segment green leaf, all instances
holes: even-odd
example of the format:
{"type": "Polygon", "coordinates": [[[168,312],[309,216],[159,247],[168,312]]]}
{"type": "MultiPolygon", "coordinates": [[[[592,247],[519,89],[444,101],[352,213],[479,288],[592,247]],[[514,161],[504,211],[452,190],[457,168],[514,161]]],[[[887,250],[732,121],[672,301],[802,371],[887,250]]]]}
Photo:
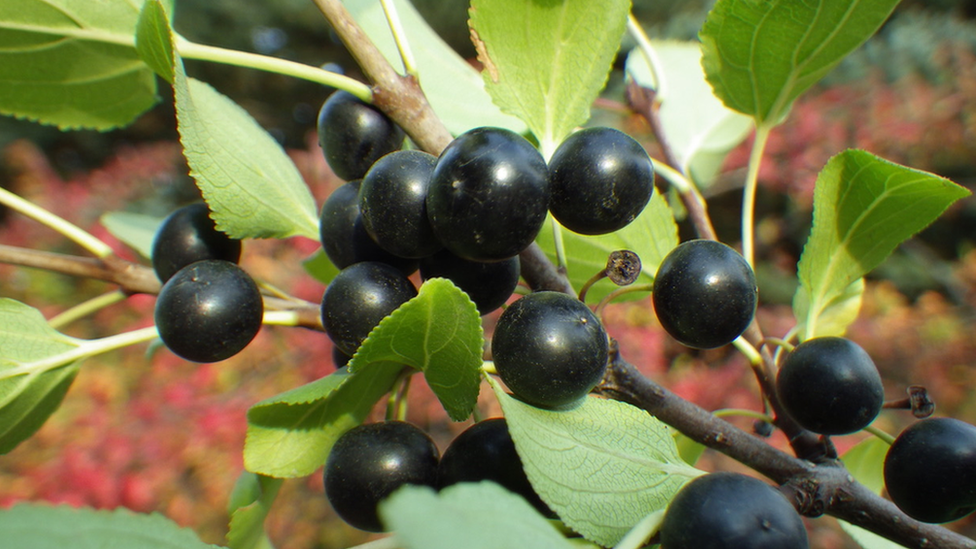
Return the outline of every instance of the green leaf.
{"type": "Polygon", "coordinates": [[[701,47],[699,42],[667,41],[651,41],[659,63],[657,71],[662,81],[660,88],[656,88],[646,58],[638,48],[627,55],[626,72],[641,86],[660,90],[662,103],[659,114],[664,133],[679,163],[675,168],[691,177],[697,185],[703,188],[711,184],[717,176],[728,153],[748,136],[753,127],[753,119],[728,108],[716,97],[701,68],[701,47]]]}
{"type": "MultiPolygon", "coordinates": [[[[877,494],[881,494],[884,487],[883,470],[884,461],[889,445],[880,439],[873,436],[862,441],[846,452],[841,459],[847,469],[856,480],[877,494]]],[[[839,520],[842,529],[847,533],[860,545],[866,549],[902,549],[902,546],[873,533],[844,521],[839,520]]]]}
{"type": "Polygon", "coordinates": [[[174,53],[170,30],[170,21],[160,0],[147,0],[141,10],[137,24],[135,43],[137,52],[142,60],[159,75],[172,85],[175,77],[175,72],[173,66],[174,53]]]}
{"type": "Polygon", "coordinates": [[[186,76],[178,58],[175,62],[175,90],[178,130],[190,171],[210,208],[217,228],[233,238],[283,238],[299,235],[319,240],[319,221],[314,200],[296,167],[281,147],[245,110],[207,84],[186,76]]]}
{"type": "Polygon", "coordinates": [[[164,218],[128,212],[107,212],[100,217],[100,222],[111,234],[146,258],[151,258],[152,246],[156,231],[164,218]]]}
{"type": "Polygon", "coordinates": [[[320,249],[303,261],[303,266],[306,272],[317,280],[327,285],[338,274],[339,270],[328,257],[324,250],[320,249]]]}
{"type": "MultiPolygon", "coordinates": [[[[62,129],[85,128],[107,130],[127,124],[154,105],[157,101],[155,75],[136,54],[133,35],[142,2],[138,0],[101,0],[97,2],[70,0],[17,0],[0,3],[0,113],[56,125],[62,129]]],[[[172,0],[167,0],[167,7],[172,9],[172,0]]]]}
{"type": "Polygon", "coordinates": [[[666,507],[674,495],[685,483],[704,473],[686,464],[679,455],[670,428],[645,412],[626,403],[587,396],[579,404],[567,409],[549,410],[535,408],[506,394],[495,380],[491,380],[528,478],[538,494],[568,526],[590,540],[606,547],[613,546],[632,528],[649,515],[666,507]]]}
{"type": "Polygon", "coordinates": [[[401,364],[379,364],[352,375],[344,367],[323,378],[255,404],[247,413],[248,424],[244,450],[244,464],[248,471],[278,478],[293,478],[309,475],[324,464],[335,440],[342,434],[363,421],[378,400],[390,390],[402,368],[401,364]]]}
{"type": "Polygon", "coordinates": [[[813,227],[798,265],[800,285],[794,298],[793,309],[799,324],[800,340],[822,335],[840,335],[847,326],[837,319],[854,319],[850,312],[850,301],[861,293],[852,284],[876,267],[901,243],[931,223],[954,202],[970,194],[968,190],[938,176],[892,163],[863,151],[849,150],[833,157],[820,174],[815,185],[813,227]]]}
{"type": "MultiPolygon", "coordinates": [[[[78,362],[64,367],[45,372],[18,376],[0,380],[0,455],[7,453],[35,433],[59,406],[78,371],[78,362]]],[[[62,334],[51,328],[39,311],[15,300],[3,298],[0,302],[0,372],[37,360],[43,359],[78,347],[81,342],[62,334]]]]}
{"type": "Polygon", "coordinates": [[[898,0],[815,0],[803,2],[792,0],[719,0],[711,10],[699,35],[703,50],[702,66],[716,94],[728,107],[754,117],[757,123],[776,123],[783,118],[796,98],[830,71],[845,57],[873,35],[898,4],[898,0]]]}
{"type": "Polygon", "coordinates": [[[96,548],[123,547],[127,549],[212,549],[218,547],[203,543],[195,533],[158,514],[138,514],[123,508],[112,510],[99,510],[40,504],[20,504],[0,512],[0,536],[4,541],[5,546],[20,549],[96,548]]]}
{"type": "Polygon", "coordinates": [[[591,105],[605,85],[610,68],[625,28],[630,6],[629,0],[605,0],[598,2],[589,0],[535,1],[515,0],[472,0],[469,12],[472,37],[484,67],[483,74],[488,92],[502,111],[512,114],[524,121],[540,143],[544,155],[547,159],[565,136],[589,119],[591,105]]]}
{"type": "MultiPolygon", "coordinates": [[[[655,192],[642,213],[629,225],[613,233],[596,236],[579,235],[560,227],[563,237],[567,266],[567,274],[573,286],[578,289],[591,277],[605,268],[609,254],[614,251],[627,249],[636,253],[641,258],[642,272],[635,284],[651,284],[661,261],[678,243],[678,230],[670,208],[662,194],[655,192]]],[[[556,261],[555,246],[551,226],[544,226],[536,241],[551,260],[556,261]]],[[[594,285],[587,294],[587,302],[595,302],[617,288],[607,279],[594,285]]],[[[646,298],[648,293],[637,292],[620,295],[619,301],[646,298]]]]}
{"type": "Polygon", "coordinates": [[[272,547],[264,528],[264,523],[283,481],[245,471],[238,479],[231,495],[229,509],[231,520],[226,538],[230,549],[256,549],[262,547],[272,547]]]}
{"type": "MultiPolygon", "coordinates": [[[[415,59],[418,80],[432,108],[452,134],[456,135],[473,128],[484,126],[504,127],[520,134],[526,131],[525,124],[517,118],[503,113],[492,101],[478,72],[439,37],[424,20],[411,3],[405,0],[394,0],[394,4],[404,29],[405,35],[415,59]]],[[[346,0],[343,4],[392,65],[403,73],[402,61],[383,10],[382,3],[374,0],[346,0]]]]}
{"type": "Polygon", "coordinates": [[[483,334],[481,320],[476,307],[469,297],[448,279],[432,278],[422,285],[417,296],[401,306],[374,328],[350,362],[349,369],[354,372],[362,371],[369,364],[391,362],[408,365],[424,372],[425,379],[452,419],[462,421],[468,418],[476,405],[480,386],[483,349],[483,334]]]}
{"type": "Polygon", "coordinates": [[[446,488],[439,493],[428,487],[406,486],[396,491],[378,507],[385,526],[391,529],[399,542],[407,549],[457,549],[462,539],[464,549],[510,549],[516,547],[539,549],[571,549],[575,547],[523,498],[506,490],[497,484],[488,481],[479,483],[459,483],[446,488]]]}

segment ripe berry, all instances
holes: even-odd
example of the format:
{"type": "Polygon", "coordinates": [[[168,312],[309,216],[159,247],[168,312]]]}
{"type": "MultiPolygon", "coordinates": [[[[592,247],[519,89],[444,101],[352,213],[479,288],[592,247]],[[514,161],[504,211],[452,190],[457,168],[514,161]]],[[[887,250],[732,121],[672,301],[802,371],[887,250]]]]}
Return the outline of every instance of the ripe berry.
{"type": "Polygon", "coordinates": [[[532,405],[547,408],[559,407],[573,403],[586,395],[602,378],[608,362],[608,344],[607,335],[598,317],[584,304],[576,298],[560,292],[540,291],[520,298],[503,312],[497,323],[491,345],[495,369],[501,378],[515,396],[532,405]]]}
{"type": "Polygon", "coordinates": [[[720,347],[733,341],[748,327],[754,316],[758,300],[756,280],[752,269],[741,255],[725,244],[711,240],[691,240],[681,244],[668,254],[659,267],[654,281],[652,298],[657,316],[663,327],[671,336],[688,347],[704,349],[720,347]]]}
{"type": "Polygon", "coordinates": [[[419,264],[418,260],[397,257],[379,246],[369,235],[364,226],[359,206],[360,180],[354,180],[343,185],[331,193],[322,208],[320,223],[320,236],[324,251],[335,266],[341,269],[362,261],[374,261],[388,264],[396,268],[406,275],[411,274],[417,270],[419,264]]]}
{"type": "Polygon", "coordinates": [[[380,247],[397,256],[407,258],[422,258],[432,255],[443,247],[434,235],[427,216],[426,200],[430,177],[437,158],[425,152],[416,150],[395,151],[379,159],[368,171],[362,181],[359,192],[360,208],[363,224],[367,232],[380,247]]]}
{"type": "Polygon", "coordinates": [[[780,401],[788,414],[801,426],[816,433],[827,435],[839,435],[859,431],[871,423],[877,416],[884,401],[884,392],[881,377],[872,359],[862,348],[852,341],[839,337],[817,337],[802,342],[784,359],[777,376],[776,386],[780,401]]]}
{"type": "Polygon", "coordinates": [[[408,484],[436,487],[439,451],[429,436],[414,425],[399,421],[359,425],[343,434],[335,443],[326,462],[323,475],[326,497],[338,515],[349,524],[360,529],[373,532],[384,531],[377,513],[377,505],[398,488],[408,484]]]}
{"type": "Polygon", "coordinates": [[[155,307],[155,322],[161,339],[170,350],[185,359],[197,362],[214,362],[226,359],[238,353],[253,339],[261,327],[263,315],[263,302],[258,287],[248,275],[234,263],[222,260],[202,260],[194,263],[180,270],[165,283],[158,296],[155,307]]]}
{"type": "Polygon", "coordinates": [[[405,136],[403,131],[380,110],[345,91],[338,90],[328,98],[320,109],[317,126],[320,147],[328,164],[336,175],[342,179],[349,181],[362,178],[373,163],[383,156],[400,148],[405,136]]]}
{"type": "Polygon", "coordinates": [[[914,423],[902,432],[889,449],[884,464],[884,476],[886,489],[893,502],[908,515],[920,521],[934,523],[942,523],[960,519],[976,510],[976,426],[951,418],[931,418],[914,423]]]}
{"type": "Polygon", "coordinates": [[[592,127],[573,133],[557,148],[549,162],[551,193],[549,211],[567,229],[581,234],[596,235],[613,232],[626,226],[641,213],[652,195],[654,175],[652,162],[644,148],[626,133],[607,127],[592,127]]]}
{"type": "Polygon", "coordinates": [[[682,488],[668,506],[661,526],[660,535],[662,549],[806,549],[809,544],[806,531],[800,516],[781,493],[761,480],[733,472],[719,472],[697,477],[682,488]]]}
{"type": "Polygon", "coordinates": [[[518,256],[496,262],[488,263],[471,261],[458,257],[445,249],[430,257],[421,260],[420,269],[421,277],[425,280],[438,277],[449,279],[472,299],[481,315],[488,314],[504,304],[512,294],[517,286],[520,274],[520,261],[518,256]]]}
{"type": "Polygon", "coordinates": [[[441,153],[432,176],[427,200],[428,216],[437,238],[455,255],[474,261],[496,261],[515,256],[532,243],[545,221],[549,199],[548,169],[542,156],[529,142],[516,133],[500,128],[484,127],[471,130],[459,136],[441,153]]]}
{"type": "Polygon", "coordinates": [[[159,279],[164,283],[180,269],[194,262],[206,259],[221,259],[235,263],[239,261],[241,253],[241,242],[216,229],[214,221],[209,217],[209,209],[205,203],[195,203],[178,209],[170,214],[158,228],[153,242],[151,254],[153,267],[159,279]]]}
{"type": "Polygon", "coordinates": [[[491,418],[476,423],[456,437],[442,456],[439,467],[439,487],[443,488],[461,482],[493,481],[510,491],[520,495],[544,515],[553,516],[552,512],[541,499],[530,484],[504,418],[491,418]]]}
{"type": "Polygon", "coordinates": [[[386,264],[374,262],[360,262],[343,269],[330,283],[324,294],[321,306],[323,325],[327,334],[338,348],[349,356],[353,355],[372,330],[383,319],[404,303],[416,296],[417,292],[412,282],[394,268],[386,264]]]}

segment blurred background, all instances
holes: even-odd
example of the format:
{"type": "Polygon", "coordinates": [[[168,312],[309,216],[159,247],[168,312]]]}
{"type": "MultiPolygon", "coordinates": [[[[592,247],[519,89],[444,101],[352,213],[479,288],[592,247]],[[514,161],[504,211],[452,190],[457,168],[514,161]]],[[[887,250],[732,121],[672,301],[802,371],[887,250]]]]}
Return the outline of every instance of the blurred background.
{"type": "MultiPolygon", "coordinates": [[[[132,348],[87,361],[61,407],[37,435],[0,459],[0,506],[31,500],[160,512],[197,531],[206,542],[222,544],[227,522],[227,496],[241,471],[246,411],[251,404],[332,372],[328,337],[306,330],[269,327],[241,355],[214,365],[189,364],[160,349],[132,348]]],[[[969,0],[905,0],[881,32],[796,103],[788,120],[772,134],[760,178],[758,243],[762,325],[767,335],[784,335],[792,324],[790,304],[796,285],[795,266],[810,227],[813,181],[829,157],[847,148],[862,148],[893,161],[942,175],[972,189],[976,184],[976,2],[969,0]]],[[[899,398],[909,384],[926,384],[938,405],[938,413],[976,422],[976,202],[969,198],[952,207],[938,222],[905,245],[869,277],[863,308],[849,334],[873,356],[885,379],[889,398],[899,398]]],[[[199,197],[180,153],[168,89],[160,87],[160,104],[127,128],[111,132],[67,131],[0,117],[0,184],[103,237],[128,259],[140,259],[98,224],[101,213],[128,210],[160,216],[199,197]]],[[[180,33],[198,42],[277,56],[317,66],[329,64],[359,78],[355,66],[314,6],[306,0],[240,3],[229,0],[178,0],[175,25],[180,33]]],[[[608,328],[632,362],[673,390],[709,409],[759,407],[755,384],[742,358],[730,349],[690,352],[663,335],[647,299],[607,309],[608,328]]],[[[286,147],[320,204],[340,182],[326,166],[315,139],[315,116],[330,91],[315,84],[255,71],[190,62],[187,70],[241,104],[286,147]]],[[[271,537],[280,548],[330,549],[353,546],[370,538],[336,520],[323,496],[320,475],[286,481],[268,523],[271,537]]],[[[303,272],[301,262],[318,249],[318,243],[294,238],[287,241],[247,241],[242,263],[251,274],[308,301],[319,302],[324,287],[303,272]]],[[[49,318],[68,306],[110,290],[105,284],[0,264],[0,294],[37,306],[49,318]]],[[[638,0],[633,10],[652,37],[694,39],[711,1],[638,0]]],[[[720,238],[733,245],[738,241],[738,212],[749,147],[745,144],[729,155],[723,176],[706,192],[720,238]]],[[[137,295],[65,330],[76,337],[100,337],[150,324],[154,299],[137,295]]],[[[464,58],[474,57],[466,26],[466,2],[458,0],[414,0],[429,22],[464,58]]],[[[71,253],[78,250],[46,228],[0,208],[0,243],[71,253]]],[[[656,156],[657,146],[644,121],[613,108],[623,103],[623,59],[619,60],[601,103],[600,121],[628,131],[656,156]]],[[[421,382],[413,385],[409,419],[431,431],[442,450],[468,424],[451,424],[421,382]]],[[[828,518],[810,521],[813,548],[856,548],[828,518]]],[[[911,420],[906,414],[886,412],[877,425],[894,433],[911,420]]],[[[735,468],[726,458],[706,452],[702,468],[735,468]]],[[[953,526],[973,536],[976,530],[972,517],[953,526]]],[[[842,451],[861,439],[851,435],[835,441],[842,451]]],[[[488,416],[496,412],[487,398],[482,407],[488,416]]],[[[690,227],[682,223],[683,238],[693,236],[690,227]]]]}

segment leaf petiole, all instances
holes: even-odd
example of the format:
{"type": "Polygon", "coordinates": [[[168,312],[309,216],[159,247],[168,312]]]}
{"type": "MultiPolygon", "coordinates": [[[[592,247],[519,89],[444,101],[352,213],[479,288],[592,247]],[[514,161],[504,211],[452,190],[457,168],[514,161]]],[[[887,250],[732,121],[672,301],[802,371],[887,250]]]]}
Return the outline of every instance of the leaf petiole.
{"type": "Polygon", "coordinates": [[[46,372],[100,354],[132,345],[152,340],[159,336],[155,326],[149,327],[94,340],[82,340],[78,347],[42,359],[24,363],[16,367],[0,372],[0,380],[12,378],[18,376],[46,372]]]}
{"type": "Polygon", "coordinates": [[[750,266],[754,266],[755,245],[754,241],[755,203],[759,170],[768,138],[773,126],[766,123],[758,123],[756,129],[754,143],[751,151],[743,194],[742,219],[741,231],[742,235],[743,256],[750,266]]]}
{"type": "Polygon", "coordinates": [[[113,250],[105,243],[88,232],[47,210],[5,189],[0,186],[0,203],[55,230],[84,248],[98,258],[104,258],[114,254],[113,250]]]}
{"type": "Polygon", "coordinates": [[[416,78],[418,74],[415,60],[395,5],[393,0],[381,0],[382,7],[401,58],[406,74],[416,78]]]}

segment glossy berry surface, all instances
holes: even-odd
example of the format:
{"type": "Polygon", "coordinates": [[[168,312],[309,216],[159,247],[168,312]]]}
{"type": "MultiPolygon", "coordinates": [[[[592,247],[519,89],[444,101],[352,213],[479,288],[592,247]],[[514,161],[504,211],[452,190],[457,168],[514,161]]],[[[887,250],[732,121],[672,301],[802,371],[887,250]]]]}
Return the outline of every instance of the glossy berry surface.
{"type": "Polygon", "coordinates": [[[607,335],[598,317],[584,304],[574,297],[560,292],[542,291],[522,297],[507,308],[498,319],[491,345],[494,365],[500,377],[516,397],[532,405],[545,408],[561,407],[575,402],[584,397],[602,379],[608,360],[608,344],[607,335]]]}
{"type": "Polygon", "coordinates": [[[764,482],[755,478],[732,472],[718,472],[695,478],[681,489],[669,504],[660,531],[661,549],[806,549],[809,545],[807,534],[800,516],[780,492],[764,482]]]}
{"type": "Polygon", "coordinates": [[[373,163],[383,156],[400,148],[406,135],[396,124],[377,108],[362,101],[348,92],[338,90],[328,97],[319,111],[317,125],[319,143],[328,164],[335,174],[342,179],[349,181],[362,178],[373,163]]]}
{"type": "Polygon", "coordinates": [[[567,229],[581,234],[594,235],[610,233],[625,227],[643,211],[654,190],[654,175],[652,162],[644,148],[626,133],[607,127],[594,127],[581,130],[569,136],[555,151],[549,162],[551,195],[549,209],[552,215],[567,229]]]}
{"type": "Polygon", "coordinates": [[[838,435],[856,432],[870,424],[877,416],[884,401],[884,389],[880,375],[870,356],[858,345],[849,339],[838,337],[817,337],[802,342],[784,359],[777,376],[776,386],[780,401],[788,414],[801,426],[816,433],[827,435],[838,435]]]}
{"type": "Polygon", "coordinates": [[[349,524],[360,529],[373,532],[384,531],[377,512],[377,505],[394,491],[407,484],[436,487],[439,451],[429,436],[414,425],[399,421],[386,422],[360,425],[343,434],[335,443],[328,457],[323,474],[326,497],[338,515],[349,524]]]}
{"type": "Polygon", "coordinates": [[[475,304],[480,314],[485,315],[502,306],[512,294],[517,286],[520,274],[520,261],[518,256],[491,263],[470,261],[459,257],[446,250],[442,250],[430,257],[422,259],[420,265],[421,277],[425,280],[432,278],[447,278],[468,295],[475,304]]]}
{"type": "Polygon", "coordinates": [[[324,294],[322,302],[322,320],[326,333],[337,347],[346,354],[352,356],[375,326],[384,318],[404,303],[418,294],[412,282],[396,269],[385,264],[374,262],[360,262],[345,268],[331,281],[324,294]]]}
{"type": "Polygon", "coordinates": [[[951,418],[932,418],[916,422],[902,432],[888,450],[884,465],[885,486],[892,501],[908,515],[920,521],[934,523],[943,523],[959,519],[976,511],[976,426],[951,418]]]}
{"type": "Polygon", "coordinates": [[[681,244],[668,254],[659,267],[654,281],[652,298],[656,314],[664,329],[674,338],[688,347],[706,349],[719,347],[730,343],[740,335],[752,321],[757,307],[758,294],[755,276],[752,269],[741,255],[729,246],[713,240],[691,240],[681,244]]]}
{"type": "Polygon", "coordinates": [[[229,358],[242,350],[258,334],[263,318],[263,301],[258,288],[248,274],[235,264],[224,260],[205,260],[196,262],[180,270],[164,284],[157,298],[154,317],[161,340],[172,352],[185,359],[197,362],[215,362],[229,358]]]}
{"type": "Polygon", "coordinates": [[[408,258],[422,258],[432,255],[443,247],[435,236],[428,220],[426,202],[430,178],[437,158],[425,152],[416,150],[395,151],[379,159],[368,171],[362,181],[359,192],[360,208],[363,224],[367,232],[380,247],[397,256],[408,258]]]}
{"type": "Polygon", "coordinates": [[[237,263],[240,258],[242,246],[240,240],[233,239],[216,229],[214,221],[210,218],[208,206],[203,203],[195,203],[178,209],[170,214],[160,225],[154,237],[151,254],[153,267],[158,278],[164,283],[180,269],[194,262],[207,259],[219,259],[237,263]]]}
{"type": "Polygon", "coordinates": [[[496,261],[515,256],[533,242],[546,218],[549,198],[548,168],[541,154],[526,140],[516,133],[500,128],[485,127],[473,129],[460,135],[445,148],[438,160],[433,173],[427,198],[428,215],[436,237],[455,255],[474,261],[496,261]]]}
{"type": "Polygon", "coordinates": [[[523,469],[521,461],[504,418],[491,418],[476,423],[457,436],[443,454],[439,467],[439,487],[443,488],[461,482],[478,482],[486,480],[494,482],[524,498],[545,516],[552,516],[552,512],[540,498],[531,485],[523,469]]]}
{"type": "Polygon", "coordinates": [[[342,185],[331,193],[323,205],[320,217],[320,239],[326,255],[337,268],[343,269],[355,263],[369,261],[385,263],[396,268],[406,275],[412,274],[418,269],[419,261],[415,259],[400,258],[381,248],[369,235],[364,226],[359,205],[360,180],[355,180],[342,185]]]}

